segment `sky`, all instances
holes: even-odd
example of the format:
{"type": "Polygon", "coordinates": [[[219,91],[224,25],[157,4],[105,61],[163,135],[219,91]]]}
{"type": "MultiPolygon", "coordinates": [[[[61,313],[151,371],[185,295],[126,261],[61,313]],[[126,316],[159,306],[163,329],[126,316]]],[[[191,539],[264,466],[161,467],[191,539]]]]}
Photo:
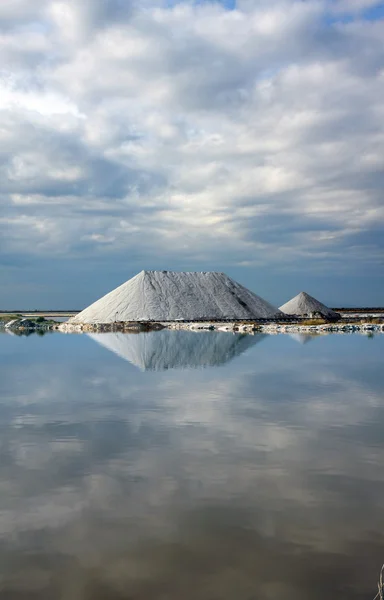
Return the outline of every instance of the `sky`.
{"type": "Polygon", "coordinates": [[[384,305],[384,3],[373,0],[225,0],[221,2],[156,0],[14,0],[0,2],[0,309],[81,309],[143,269],[223,271],[277,306],[303,290],[332,306],[375,306],[384,305]]]}

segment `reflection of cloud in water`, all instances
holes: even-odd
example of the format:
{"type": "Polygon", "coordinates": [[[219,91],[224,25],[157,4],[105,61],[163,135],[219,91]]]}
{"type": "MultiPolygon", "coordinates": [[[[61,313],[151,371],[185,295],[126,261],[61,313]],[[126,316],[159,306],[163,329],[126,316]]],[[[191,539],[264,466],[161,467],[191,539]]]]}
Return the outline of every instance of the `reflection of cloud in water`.
{"type": "Polygon", "coordinates": [[[170,369],[197,368],[223,365],[264,339],[265,335],[245,335],[220,332],[196,332],[163,330],[153,332],[134,334],[115,333],[95,334],[88,334],[91,338],[103,346],[144,371],[158,371],[170,369]]]}
{"type": "MultiPolygon", "coordinates": [[[[384,413],[380,339],[375,341],[376,353],[360,338],[348,340],[347,351],[328,356],[330,340],[306,357],[295,344],[287,344],[288,352],[277,351],[283,340],[272,337],[257,357],[244,355],[229,369],[142,374],[116,360],[104,362],[103,351],[92,364],[74,357],[63,365],[59,355],[47,370],[43,356],[31,356],[31,365],[0,365],[0,584],[4,597],[39,600],[58,597],[64,600],[180,600],[238,600],[283,598],[289,600],[357,599],[374,596],[376,575],[384,552],[382,496],[384,492],[384,413]]],[[[83,344],[86,338],[65,336],[65,342],[83,344]]],[[[49,338],[40,351],[54,352],[49,338]]]]}

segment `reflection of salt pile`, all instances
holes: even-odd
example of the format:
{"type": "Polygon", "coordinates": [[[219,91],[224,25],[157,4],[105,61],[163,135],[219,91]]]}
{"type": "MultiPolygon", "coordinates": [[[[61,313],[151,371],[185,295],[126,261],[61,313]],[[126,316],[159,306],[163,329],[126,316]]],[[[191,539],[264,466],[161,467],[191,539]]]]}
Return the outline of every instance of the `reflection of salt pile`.
{"type": "Polygon", "coordinates": [[[68,323],[109,323],[117,321],[160,321],[183,320],[197,321],[201,319],[243,319],[272,318],[280,314],[279,310],[223,273],[209,272],[143,271],[96,302],[71,319],[68,323]]]}
{"type": "Polygon", "coordinates": [[[328,319],[337,319],[341,316],[305,292],[302,292],[280,307],[280,310],[284,313],[290,315],[296,315],[309,317],[317,314],[323,316],[328,319]]]}
{"type": "Polygon", "coordinates": [[[304,334],[294,333],[295,334],[290,334],[290,337],[299,343],[303,345],[306,344],[311,341],[316,337],[319,337],[315,335],[304,334]]]}
{"type": "Polygon", "coordinates": [[[255,336],[214,332],[202,333],[163,330],[153,332],[134,334],[115,333],[95,334],[88,334],[92,339],[142,370],[152,370],[157,371],[175,368],[195,368],[221,365],[228,362],[262,340],[265,336],[260,334],[255,336]]]}

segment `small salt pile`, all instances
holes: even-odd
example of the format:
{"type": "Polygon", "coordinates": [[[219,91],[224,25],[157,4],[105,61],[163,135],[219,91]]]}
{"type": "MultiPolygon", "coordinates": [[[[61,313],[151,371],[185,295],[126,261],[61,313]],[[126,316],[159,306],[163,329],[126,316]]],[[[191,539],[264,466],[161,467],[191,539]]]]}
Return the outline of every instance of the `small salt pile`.
{"type": "Polygon", "coordinates": [[[294,315],[306,317],[321,316],[329,320],[336,320],[341,317],[340,315],[316,299],[305,292],[302,292],[280,307],[280,310],[287,315],[294,315]]]}

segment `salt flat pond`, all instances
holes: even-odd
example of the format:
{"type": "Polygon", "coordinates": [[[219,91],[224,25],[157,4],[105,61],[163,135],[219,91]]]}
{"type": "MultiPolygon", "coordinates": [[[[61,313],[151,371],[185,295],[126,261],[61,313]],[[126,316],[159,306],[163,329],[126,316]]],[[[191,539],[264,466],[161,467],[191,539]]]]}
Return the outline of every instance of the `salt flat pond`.
{"type": "Polygon", "coordinates": [[[162,331],[144,334],[0,336],[0,598],[16,600],[254,600],[372,599],[375,594],[377,574],[384,559],[384,336],[332,335],[312,338],[307,336],[243,336],[230,334],[162,331]]]}

